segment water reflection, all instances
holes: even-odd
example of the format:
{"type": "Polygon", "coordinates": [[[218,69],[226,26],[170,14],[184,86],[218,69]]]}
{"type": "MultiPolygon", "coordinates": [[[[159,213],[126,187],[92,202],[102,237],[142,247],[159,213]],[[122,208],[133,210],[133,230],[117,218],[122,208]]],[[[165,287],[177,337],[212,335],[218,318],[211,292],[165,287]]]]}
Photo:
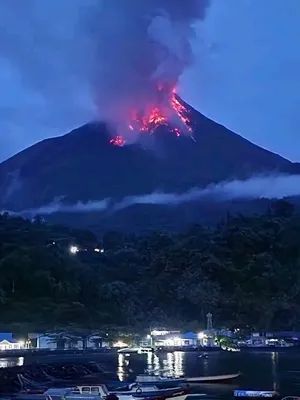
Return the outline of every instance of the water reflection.
{"type": "Polygon", "coordinates": [[[17,366],[22,366],[24,363],[24,357],[20,357],[16,358],[0,358],[0,368],[3,368],[17,366]]]}
{"type": "Polygon", "coordinates": [[[176,376],[180,376],[184,374],[183,368],[183,364],[184,352],[175,352],[174,355],[174,373],[176,376]]]}
{"type": "Polygon", "coordinates": [[[272,352],[271,354],[272,366],[272,370],[273,386],[273,390],[276,391],[279,389],[278,374],[278,352],[272,352]]]}
{"type": "Polygon", "coordinates": [[[125,378],[126,370],[129,364],[129,360],[127,359],[126,358],[124,354],[118,354],[118,362],[117,375],[120,381],[123,381],[125,378]]]}
{"type": "Polygon", "coordinates": [[[183,370],[183,366],[185,354],[184,352],[178,352],[180,351],[172,353],[167,353],[167,358],[163,360],[164,371],[164,375],[175,376],[183,375],[184,371],[183,370]]]}
{"type": "MultiPolygon", "coordinates": [[[[231,385],[223,385],[224,390],[232,391],[235,386],[251,390],[274,390],[281,393],[288,394],[299,389],[300,381],[300,351],[287,353],[250,351],[237,353],[225,352],[213,352],[209,353],[207,358],[199,358],[199,353],[184,353],[180,352],[155,354],[151,353],[139,355],[132,354],[129,356],[124,354],[120,354],[114,359],[117,363],[116,370],[118,377],[121,381],[128,380],[133,381],[136,375],[144,373],[153,373],[157,375],[172,376],[178,376],[183,375],[191,377],[200,376],[231,374],[241,371],[242,375],[238,380],[231,385]]],[[[8,360],[4,359],[0,361],[0,366],[8,366],[8,360]]],[[[220,389],[220,384],[213,388],[220,389]]]]}
{"type": "Polygon", "coordinates": [[[184,361],[185,353],[181,352],[173,352],[175,353],[160,354],[159,356],[154,353],[147,353],[143,355],[133,355],[118,354],[117,367],[117,375],[120,380],[123,381],[125,380],[133,374],[137,374],[142,372],[147,373],[151,373],[156,375],[171,376],[179,376],[184,374],[184,361]],[[143,371],[140,369],[142,366],[145,362],[143,371]]]}
{"type": "Polygon", "coordinates": [[[160,361],[158,356],[154,353],[147,353],[147,372],[155,373],[159,372],[161,368],[160,367],[160,361]]]}

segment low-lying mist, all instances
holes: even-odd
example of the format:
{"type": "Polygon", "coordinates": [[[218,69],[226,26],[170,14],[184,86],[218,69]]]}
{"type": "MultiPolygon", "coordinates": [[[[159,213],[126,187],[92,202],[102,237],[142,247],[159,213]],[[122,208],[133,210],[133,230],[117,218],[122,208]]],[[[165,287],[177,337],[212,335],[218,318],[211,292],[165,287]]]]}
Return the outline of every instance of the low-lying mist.
{"type": "MultiPolygon", "coordinates": [[[[210,198],[216,202],[220,202],[232,199],[278,199],[300,195],[300,175],[259,175],[243,181],[239,180],[225,181],[218,184],[212,184],[204,188],[194,188],[181,194],[171,193],[155,192],[148,194],[136,196],[128,196],[117,202],[109,198],[85,203],[79,202],[75,204],[63,204],[63,198],[57,199],[51,203],[34,209],[23,210],[17,214],[22,216],[47,215],[60,212],[67,213],[75,213],[98,212],[109,210],[114,212],[139,204],[145,204],[175,206],[183,203],[210,198]]],[[[16,214],[12,212],[7,211],[12,214],[16,214]]]]}

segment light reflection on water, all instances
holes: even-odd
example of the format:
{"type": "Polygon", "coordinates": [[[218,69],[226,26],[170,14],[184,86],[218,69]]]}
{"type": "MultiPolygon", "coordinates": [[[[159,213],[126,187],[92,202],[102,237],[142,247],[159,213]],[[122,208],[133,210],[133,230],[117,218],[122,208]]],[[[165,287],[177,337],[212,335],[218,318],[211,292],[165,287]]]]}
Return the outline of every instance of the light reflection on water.
{"type": "Polygon", "coordinates": [[[24,365],[24,357],[20,357],[16,358],[0,358],[0,368],[3,368],[16,366],[20,366],[24,365]]]}
{"type": "Polygon", "coordinates": [[[142,355],[138,355],[130,354],[132,355],[119,354],[118,357],[117,370],[117,374],[118,378],[122,381],[126,380],[128,376],[134,371],[138,373],[149,373],[157,375],[170,376],[179,376],[184,374],[184,364],[185,352],[175,352],[173,353],[168,353],[163,356],[159,356],[154,353],[147,353],[142,355]],[[137,362],[141,361],[145,362],[143,370],[139,369],[141,365],[137,366],[137,362]]]}
{"type": "Polygon", "coordinates": [[[274,391],[278,391],[278,357],[278,353],[276,352],[272,352],[271,355],[272,369],[273,385],[273,389],[274,391]]]}
{"type": "Polygon", "coordinates": [[[173,353],[167,353],[167,359],[163,360],[164,369],[163,370],[164,375],[177,376],[183,375],[183,361],[185,356],[184,352],[177,351],[173,353]]]}
{"type": "Polygon", "coordinates": [[[118,354],[118,360],[117,375],[120,381],[123,381],[125,377],[126,369],[127,368],[129,364],[129,360],[127,359],[126,358],[125,354],[118,354]]]}
{"type": "Polygon", "coordinates": [[[160,371],[160,363],[159,358],[156,354],[152,353],[147,353],[147,368],[145,372],[149,372],[154,373],[157,371],[160,371]]]}
{"type": "Polygon", "coordinates": [[[199,353],[188,353],[180,352],[155,354],[151,353],[140,355],[133,354],[129,356],[121,355],[117,355],[117,375],[120,380],[134,380],[137,374],[150,373],[157,375],[168,376],[181,376],[183,375],[192,377],[242,373],[242,376],[238,380],[224,386],[229,390],[239,387],[243,389],[264,390],[273,390],[286,393],[286,387],[290,391],[292,387],[300,386],[300,351],[296,353],[260,352],[233,353],[217,351],[208,353],[208,358],[199,358],[199,353]]]}

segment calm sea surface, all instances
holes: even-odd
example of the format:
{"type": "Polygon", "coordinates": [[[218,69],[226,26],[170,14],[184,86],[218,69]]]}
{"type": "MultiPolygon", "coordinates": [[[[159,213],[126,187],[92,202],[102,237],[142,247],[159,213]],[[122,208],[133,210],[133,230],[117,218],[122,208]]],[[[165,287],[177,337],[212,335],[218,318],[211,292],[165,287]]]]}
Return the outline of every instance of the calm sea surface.
{"type": "MultiPolygon", "coordinates": [[[[172,374],[189,376],[190,377],[237,373],[239,371],[243,374],[234,385],[203,385],[197,389],[198,392],[214,394],[226,398],[232,398],[232,393],[235,388],[248,389],[275,390],[279,392],[281,396],[288,395],[300,395],[300,350],[285,352],[239,352],[234,353],[226,352],[214,352],[208,353],[208,359],[199,359],[197,353],[187,353],[179,352],[156,355],[154,354],[132,355],[128,356],[113,354],[107,354],[96,357],[98,361],[106,365],[107,371],[115,372],[121,381],[133,378],[135,375],[149,371],[159,372],[165,375],[172,374]]],[[[16,365],[22,365],[24,359],[21,358],[17,359],[0,359],[0,367],[16,365]]]]}

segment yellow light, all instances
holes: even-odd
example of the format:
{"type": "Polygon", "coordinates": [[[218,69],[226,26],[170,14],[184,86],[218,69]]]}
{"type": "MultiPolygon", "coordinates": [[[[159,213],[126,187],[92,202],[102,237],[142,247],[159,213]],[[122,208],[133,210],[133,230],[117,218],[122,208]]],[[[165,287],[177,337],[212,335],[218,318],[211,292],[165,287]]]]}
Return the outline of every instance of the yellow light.
{"type": "Polygon", "coordinates": [[[119,348],[123,347],[127,347],[129,346],[125,343],[121,341],[119,341],[115,343],[114,342],[113,347],[119,347],[119,348]]]}

